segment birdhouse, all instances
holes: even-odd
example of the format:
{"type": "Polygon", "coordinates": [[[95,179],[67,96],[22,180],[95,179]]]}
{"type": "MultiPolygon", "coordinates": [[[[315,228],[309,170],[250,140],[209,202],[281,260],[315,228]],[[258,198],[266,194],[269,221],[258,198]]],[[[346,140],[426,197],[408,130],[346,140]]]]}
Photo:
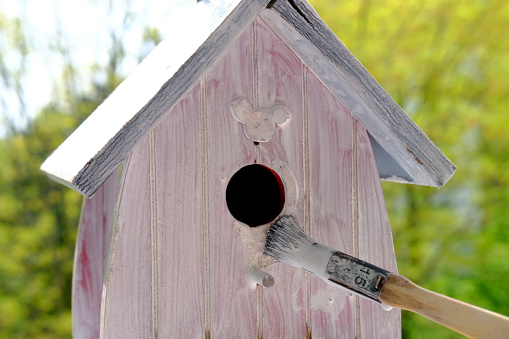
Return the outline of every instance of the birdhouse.
{"type": "MultiPolygon", "coordinates": [[[[400,338],[400,310],[384,311],[380,305],[330,286],[305,271],[267,260],[258,249],[269,219],[261,227],[252,227],[231,215],[225,193],[232,178],[244,168],[255,165],[268,170],[282,184],[277,213],[292,214],[305,231],[318,241],[392,271],[397,270],[390,227],[380,180],[442,187],[456,171],[453,165],[352,55],[305,0],[223,0],[198,3],[188,26],[158,45],[138,67],[40,167],[51,177],[86,196],[77,239],[73,289],[73,334],[78,338],[104,337],[131,338],[332,338],[400,338]]],[[[264,212],[268,192],[256,196],[258,173],[247,174],[235,189],[253,201],[243,210],[264,212]]]]}

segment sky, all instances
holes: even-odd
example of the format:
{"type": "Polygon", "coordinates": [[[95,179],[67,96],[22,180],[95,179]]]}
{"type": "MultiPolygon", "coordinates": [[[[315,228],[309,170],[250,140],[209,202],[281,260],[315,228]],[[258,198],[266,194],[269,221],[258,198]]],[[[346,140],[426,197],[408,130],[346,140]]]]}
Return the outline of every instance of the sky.
{"type": "MultiPolygon", "coordinates": [[[[53,85],[61,77],[63,61],[55,50],[56,37],[60,36],[62,44],[69,47],[71,59],[75,61],[82,76],[90,75],[92,63],[104,64],[108,61],[109,31],[114,30],[122,30],[124,15],[127,7],[133,13],[129,27],[123,34],[127,57],[121,68],[122,74],[126,76],[136,67],[142,46],[142,31],[147,25],[159,29],[163,39],[181,24],[181,18],[196,5],[196,0],[74,0],[70,1],[60,0],[0,0],[0,13],[10,20],[20,18],[25,24],[24,29],[29,41],[29,53],[24,66],[25,71],[22,83],[26,100],[26,114],[28,118],[33,118],[40,109],[54,98],[56,89],[53,85]]],[[[0,107],[2,115],[7,115],[22,127],[25,119],[20,113],[20,108],[15,93],[0,84],[0,96],[4,104],[0,107]]],[[[9,44],[0,31],[0,47],[4,52],[5,66],[11,70],[20,68],[20,54],[7,53],[9,44]]],[[[0,137],[5,132],[0,124],[0,137]]]]}

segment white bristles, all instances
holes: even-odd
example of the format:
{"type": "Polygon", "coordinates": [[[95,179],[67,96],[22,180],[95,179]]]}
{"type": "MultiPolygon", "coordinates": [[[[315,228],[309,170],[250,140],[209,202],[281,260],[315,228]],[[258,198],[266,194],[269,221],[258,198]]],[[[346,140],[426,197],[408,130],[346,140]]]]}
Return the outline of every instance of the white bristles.
{"type": "Polygon", "coordinates": [[[302,268],[318,276],[326,281],[328,280],[328,275],[326,272],[326,268],[332,254],[336,252],[334,249],[317,243],[300,228],[292,216],[286,215],[280,218],[269,228],[265,245],[264,254],[277,260],[299,268],[302,268]]]}
{"type": "Polygon", "coordinates": [[[267,235],[264,251],[264,254],[269,256],[279,261],[284,262],[297,267],[301,267],[302,251],[308,252],[309,248],[314,242],[297,224],[292,216],[288,215],[284,215],[277,220],[269,229],[267,235]]]}
{"type": "Polygon", "coordinates": [[[377,295],[363,285],[362,289],[356,280],[362,277],[355,275],[358,273],[376,275],[376,272],[380,273],[379,278],[389,272],[358,259],[354,258],[327,246],[317,243],[300,228],[293,217],[289,215],[282,216],[271,225],[267,233],[264,251],[264,255],[271,257],[279,261],[305,270],[317,276],[327,283],[333,286],[345,289],[349,293],[355,293],[363,297],[380,302],[377,295]],[[340,255],[343,256],[340,263],[337,258],[340,255]],[[335,273],[337,269],[341,273],[335,273]]]}

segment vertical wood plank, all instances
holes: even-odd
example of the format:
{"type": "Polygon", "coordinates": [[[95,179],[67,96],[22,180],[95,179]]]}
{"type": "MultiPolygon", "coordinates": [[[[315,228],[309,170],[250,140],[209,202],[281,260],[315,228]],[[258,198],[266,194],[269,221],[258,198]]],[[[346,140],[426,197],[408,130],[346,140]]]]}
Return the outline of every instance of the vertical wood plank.
{"type": "Polygon", "coordinates": [[[197,338],[204,337],[205,330],[204,319],[204,264],[202,214],[203,209],[202,196],[202,168],[200,126],[200,84],[197,84],[171,111],[154,130],[154,149],[155,177],[155,202],[157,219],[155,220],[156,234],[153,239],[156,243],[156,255],[155,259],[158,273],[155,281],[157,293],[157,335],[161,338],[197,338]]]}
{"type": "Polygon", "coordinates": [[[257,334],[256,294],[247,284],[245,274],[247,259],[245,248],[233,224],[233,219],[226,206],[225,193],[229,178],[241,167],[254,162],[253,143],[246,138],[241,124],[234,120],[229,110],[230,103],[240,97],[246,97],[252,104],[253,100],[251,38],[248,28],[207,74],[205,83],[208,144],[208,192],[210,248],[210,304],[211,338],[255,338],[257,334]]]}
{"type": "Polygon", "coordinates": [[[295,175],[301,196],[294,214],[297,220],[317,241],[391,269],[395,266],[391,235],[376,166],[366,131],[352,119],[350,114],[261,19],[257,19],[251,29],[246,30],[230,49],[142,143],[135,148],[129,161],[119,205],[111,257],[103,297],[101,333],[103,337],[296,337],[305,336],[351,338],[357,335],[367,337],[381,333],[387,338],[399,336],[399,311],[383,312],[375,303],[359,301],[348,294],[298,270],[281,264],[267,268],[277,281],[274,288],[251,290],[246,281],[245,270],[247,262],[246,251],[226,206],[225,193],[229,178],[240,168],[257,160],[269,166],[275,159],[287,163],[295,175]],[[246,97],[254,107],[267,108],[277,105],[286,106],[293,118],[277,128],[273,139],[257,146],[245,136],[242,126],[230,115],[229,104],[240,97],[246,97]]]}
{"type": "Polygon", "coordinates": [[[73,337],[81,339],[98,338],[100,331],[101,298],[104,276],[110,241],[111,228],[118,196],[119,184],[118,174],[115,170],[90,199],[84,199],[80,223],[77,236],[73,272],[72,316],[73,320],[73,337]]]}
{"type": "MultiPolygon", "coordinates": [[[[315,240],[348,253],[352,253],[353,247],[352,208],[352,146],[351,115],[328,91],[309,70],[307,76],[307,89],[309,116],[310,198],[311,218],[310,233],[315,240]]],[[[348,293],[340,289],[329,286],[322,281],[313,277],[311,281],[311,302],[312,336],[323,338],[355,338],[354,325],[354,299],[348,297],[348,293]]]]}
{"type": "Polygon", "coordinates": [[[145,138],[133,151],[128,162],[124,181],[119,202],[118,210],[113,232],[114,237],[103,294],[101,314],[101,337],[105,338],[122,337],[147,337],[152,335],[152,287],[150,216],[149,150],[148,138],[145,138]]]}
{"type": "MultiPolygon", "coordinates": [[[[357,159],[359,215],[359,257],[364,260],[393,272],[397,272],[392,235],[377,167],[367,132],[361,125],[357,123],[357,159]]],[[[361,319],[360,326],[360,332],[363,337],[392,338],[401,338],[401,312],[398,308],[388,312],[383,310],[379,304],[360,298],[359,305],[361,319]]]]}
{"type": "MultiPolygon", "coordinates": [[[[296,178],[298,187],[303,187],[303,178],[302,165],[303,161],[302,130],[302,66],[300,61],[295,55],[267,25],[262,19],[258,18],[254,24],[257,44],[253,46],[257,55],[257,63],[255,72],[258,76],[257,84],[258,104],[259,108],[270,108],[277,105],[286,107],[291,115],[291,119],[282,125],[277,127],[275,134],[270,141],[259,144],[261,164],[271,166],[274,160],[279,160],[284,162],[289,166],[296,178]]],[[[278,264],[270,267],[266,270],[272,274],[275,280],[275,284],[273,288],[264,289],[259,286],[259,293],[263,294],[263,305],[259,305],[263,310],[263,336],[269,338],[301,338],[306,336],[306,310],[309,306],[306,299],[306,285],[303,271],[286,265],[278,264]]],[[[295,216],[297,220],[303,221],[303,213],[304,199],[301,195],[298,201],[295,216]]]]}

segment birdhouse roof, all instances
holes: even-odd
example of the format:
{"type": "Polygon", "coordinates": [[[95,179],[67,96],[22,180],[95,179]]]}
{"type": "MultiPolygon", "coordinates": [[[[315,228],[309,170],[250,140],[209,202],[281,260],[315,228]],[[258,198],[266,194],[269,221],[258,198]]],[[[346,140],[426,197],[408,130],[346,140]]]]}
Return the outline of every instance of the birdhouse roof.
{"type": "Polygon", "coordinates": [[[189,29],[183,28],[158,45],[134,71],[74,132],[42,165],[41,169],[50,177],[86,196],[91,196],[130,153],[136,143],[144,137],[201,78],[249,25],[259,16],[265,21],[369,133],[381,179],[437,187],[443,186],[454,173],[455,167],[377,82],[327,26],[305,0],[219,0],[198,3],[193,17],[188,19],[189,29]]]}

